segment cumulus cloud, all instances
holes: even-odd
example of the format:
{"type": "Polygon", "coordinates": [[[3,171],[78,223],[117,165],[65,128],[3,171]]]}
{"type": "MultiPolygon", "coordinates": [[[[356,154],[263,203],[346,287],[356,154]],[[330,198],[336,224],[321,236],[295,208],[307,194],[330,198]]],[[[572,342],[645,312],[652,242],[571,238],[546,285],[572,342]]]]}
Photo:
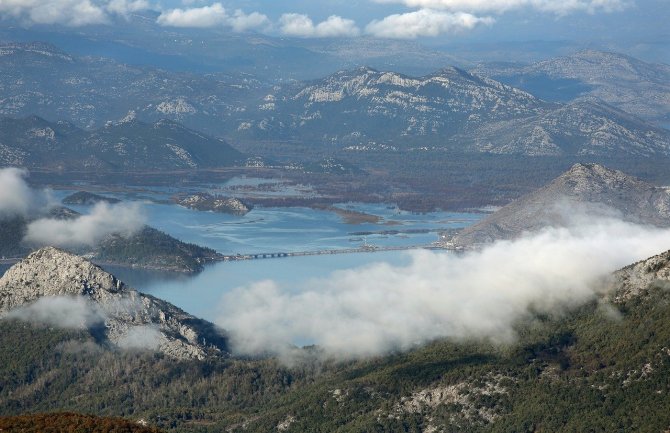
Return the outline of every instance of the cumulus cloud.
{"type": "Polygon", "coordinates": [[[255,12],[247,14],[238,9],[231,14],[223,7],[221,3],[214,3],[212,5],[182,9],[178,8],[162,12],[157,21],[161,26],[204,28],[220,26],[226,26],[231,28],[235,31],[240,32],[252,29],[266,27],[270,25],[270,21],[266,15],[255,12]]]}
{"type": "Polygon", "coordinates": [[[130,13],[149,9],[152,7],[147,0],[110,0],[106,6],[106,10],[112,13],[118,14],[124,16],[130,13]]]}
{"type": "Polygon", "coordinates": [[[279,22],[281,32],[288,36],[304,37],[308,38],[317,37],[353,37],[360,35],[360,30],[353,20],[343,18],[334,14],[316,25],[308,15],[293,13],[288,13],[281,16],[279,22]]]}
{"type": "Polygon", "coordinates": [[[484,12],[503,13],[510,10],[529,9],[563,15],[575,12],[581,12],[594,13],[599,11],[608,12],[620,11],[627,7],[631,1],[625,0],[373,0],[378,3],[400,3],[410,7],[438,9],[443,9],[454,11],[484,13],[484,12]]]}
{"type": "Polygon", "coordinates": [[[58,24],[73,27],[101,24],[108,24],[110,20],[110,14],[124,16],[132,12],[151,9],[150,0],[0,0],[0,16],[18,19],[27,24],[58,24]]]}
{"type": "Polygon", "coordinates": [[[121,203],[112,205],[102,202],[95,205],[89,214],[82,215],[71,219],[45,218],[38,219],[30,223],[27,228],[27,232],[24,241],[32,245],[46,245],[64,247],[94,246],[106,237],[112,234],[119,234],[125,236],[132,235],[144,226],[145,218],[138,203],[129,204],[121,203]]]}
{"type": "Polygon", "coordinates": [[[407,13],[390,15],[381,20],[375,20],[366,25],[366,33],[379,37],[387,38],[408,39],[429,36],[437,36],[444,33],[453,33],[471,29],[481,24],[488,25],[493,23],[494,19],[490,17],[478,17],[469,13],[459,12],[455,13],[425,9],[407,13]]]}
{"type": "Polygon", "coordinates": [[[10,311],[6,316],[7,318],[48,325],[68,329],[87,329],[105,321],[105,314],[95,304],[83,297],[63,296],[56,297],[43,297],[31,304],[19,307],[10,311]]]}
{"type": "Polygon", "coordinates": [[[4,0],[0,2],[0,15],[19,19],[30,24],[60,24],[73,27],[80,26],[106,23],[108,18],[103,7],[94,3],[90,0],[4,0]]]}
{"type": "Polygon", "coordinates": [[[589,225],[570,228],[551,228],[515,241],[498,242],[480,251],[465,254],[439,253],[424,251],[411,253],[411,264],[399,267],[383,263],[334,273],[328,278],[312,281],[300,290],[283,287],[272,281],[263,281],[234,290],[223,297],[219,324],[231,333],[234,350],[241,354],[282,353],[293,344],[317,344],[330,356],[345,358],[383,354],[395,350],[405,350],[435,339],[487,338],[499,342],[509,342],[515,338],[515,326],[535,313],[560,314],[595,298],[607,287],[606,278],[618,268],[668,249],[670,242],[670,231],[635,225],[611,219],[591,220],[589,225]]]}
{"type": "Polygon", "coordinates": [[[50,199],[48,191],[35,191],[29,187],[25,180],[28,174],[26,170],[15,168],[8,168],[0,169],[0,217],[26,216],[42,208],[49,206],[50,199]]]}

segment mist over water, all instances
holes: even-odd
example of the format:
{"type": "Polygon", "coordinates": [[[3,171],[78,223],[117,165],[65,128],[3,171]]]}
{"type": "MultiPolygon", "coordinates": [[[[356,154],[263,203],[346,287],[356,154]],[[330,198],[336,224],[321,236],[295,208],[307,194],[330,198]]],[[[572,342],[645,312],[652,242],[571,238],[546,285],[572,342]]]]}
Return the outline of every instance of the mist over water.
{"type": "Polygon", "coordinates": [[[132,235],[144,225],[145,217],[139,203],[115,204],[99,203],[92,207],[88,213],[68,218],[58,218],[49,216],[48,212],[59,204],[53,197],[50,191],[30,188],[25,179],[29,173],[25,170],[14,168],[0,169],[0,218],[19,217],[28,219],[27,232],[22,242],[33,247],[50,246],[64,247],[93,246],[110,234],[132,235]]]}
{"type": "Polygon", "coordinates": [[[514,327],[517,321],[531,318],[534,313],[562,314],[595,298],[608,288],[608,276],[616,269],[666,250],[670,245],[670,231],[631,224],[612,219],[591,219],[590,224],[569,228],[551,228],[515,241],[500,241],[479,251],[460,255],[419,251],[411,253],[410,264],[400,265],[381,263],[335,272],[310,281],[299,290],[271,280],[261,280],[240,287],[223,295],[218,323],[231,332],[234,350],[239,354],[288,353],[293,344],[313,343],[322,347],[330,357],[351,358],[378,355],[395,350],[407,350],[437,338],[487,338],[496,342],[509,342],[515,339],[514,327]]]}

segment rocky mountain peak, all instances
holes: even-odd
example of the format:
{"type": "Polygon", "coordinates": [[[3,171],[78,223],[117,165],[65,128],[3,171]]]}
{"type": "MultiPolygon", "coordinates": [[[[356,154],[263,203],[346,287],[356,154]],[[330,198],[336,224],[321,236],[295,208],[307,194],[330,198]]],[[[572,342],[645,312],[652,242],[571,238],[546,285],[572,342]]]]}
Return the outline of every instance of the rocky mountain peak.
{"type": "Polygon", "coordinates": [[[129,289],[112,275],[99,268],[83,258],[53,247],[45,247],[34,252],[8,270],[0,280],[0,309],[9,309],[45,296],[88,296],[98,300],[104,293],[115,294],[129,289]]]}
{"type": "Polygon", "coordinates": [[[19,263],[10,268],[0,280],[0,316],[18,317],[24,320],[42,322],[55,326],[87,328],[98,341],[122,348],[145,349],[161,352],[170,357],[181,359],[204,359],[210,356],[226,355],[227,339],[223,331],[212,324],[189,314],[169,303],[129,288],[114,276],[83,258],[53,247],[45,247],[31,254],[19,263]],[[72,320],[71,315],[86,317],[81,321],[72,320]]]}
{"type": "Polygon", "coordinates": [[[549,226],[568,226],[576,222],[575,215],[585,214],[590,218],[615,216],[629,222],[666,227],[670,227],[670,193],[667,188],[659,187],[636,178],[620,171],[607,168],[601,165],[578,163],[547,185],[514,201],[481,221],[465,229],[451,241],[455,245],[465,247],[484,244],[495,240],[516,238],[525,232],[533,232],[549,226]]]}
{"type": "Polygon", "coordinates": [[[592,163],[577,163],[553,182],[553,186],[563,189],[563,193],[569,193],[576,194],[592,192],[600,192],[606,190],[616,189],[616,190],[645,188],[653,188],[653,187],[634,177],[620,171],[608,168],[598,164],[592,163]]]}

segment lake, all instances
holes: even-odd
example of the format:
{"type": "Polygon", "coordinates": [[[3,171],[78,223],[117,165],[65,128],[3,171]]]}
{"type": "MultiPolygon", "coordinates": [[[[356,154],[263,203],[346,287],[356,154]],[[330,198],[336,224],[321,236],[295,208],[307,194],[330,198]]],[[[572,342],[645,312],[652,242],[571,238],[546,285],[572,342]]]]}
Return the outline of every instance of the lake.
{"type": "MultiPolygon", "coordinates": [[[[348,249],[364,245],[395,246],[428,245],[437,240],[439,231],[466,227],[479,220],[483,215],[479,213],[436,212],[420,214],[403,211],[393,205],[354,203],[337,204],[338,208],[380,216],[379,223],[347,224],[336,212],[306,208],[255,208],[245,216],[238,216],[193,210],[165,202],[165,198],[175,191],[142,191],[141,198],[147,224],[166,232],[180,240],[206,246],[225,254],[240,254],[348,249]]],[[[113,267],[107,269],[134,288],[169,301],[191,313],[209,320],[215,320],[221,296],[229,290],[263,280],[273,280],[285,287],[293,287],[298,290],[314,278],[325,277],[338,270],[347,269],[382,261],[396,265],[407,264],[410,259],[409,253],[401,251],[376,252],[294,257],[241,261],[223,262],[207,266],[203,272],[195,276],[113,267]]],[[[137,200],[140,195],[126,192],[105,194],[128,201],[137,200]]],[[[80,212],[86,213],[91,206],[68,206],[80,212]]],[[[54,196],[60,200],[71,191],[55,191],[54,196]]],[[[236,181],[233,186],[245,183],[236,181]]]]}

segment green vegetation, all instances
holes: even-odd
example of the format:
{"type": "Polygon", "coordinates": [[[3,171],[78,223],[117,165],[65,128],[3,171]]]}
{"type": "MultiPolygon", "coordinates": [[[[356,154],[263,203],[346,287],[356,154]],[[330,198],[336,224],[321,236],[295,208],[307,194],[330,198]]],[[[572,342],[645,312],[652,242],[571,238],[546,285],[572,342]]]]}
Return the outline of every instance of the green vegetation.
{"type": "Polygon", "coordinates": [[[113,235],[105,240],[96,248],[94,261],[116,264],[175,271],[197,272],[201,270],[205,263],[219,257],[218,253],[212,249],[180,241],[156,229],[147,226],[131,237],[126,238],[119,235],[113,235]]]}
{"type": "Polygon", "coordinates": [[[121,202],[120,200],[115,198],[103,196],[93,193],[85,191],[78,191],[74,193],[69,195],[62,200],[62,204],[73,205],[92,205],[101,202],[112,204],[121,202]]]}
{"type": "Polygon", "coordinates": [[[280,424],[285,431],[336,432],[421,432],[434,427],[444,432],[661,432],[670,428],[670,293],[660,288],[616,306],[617,312],[593,303],[566,317],[539,317],[518,327],[519,341],[507,346],[486,341],[472,342],[438,341],[410,352],[354,362],[310,362],[287,368],[275,360],[246,360],[222,359],[203,362],[179,362],[149,353],[116,352],[96,345],[86,332],[51,330],[8,321],[0,322],[0,395],[0,414],[64,410],[143,419],[157,426],[182,432],[217,432],[223,430],[257,432],[276,431],[280,424]]]}
{"type": "Polygon", "coordinates": [[[27,226],[24,219],[20,217],[13,217],[0,220],[0,257],[12,258],[22,256],[28,253],[28,249],[20,243],[25,235],[27,230],[27,226]]]}

